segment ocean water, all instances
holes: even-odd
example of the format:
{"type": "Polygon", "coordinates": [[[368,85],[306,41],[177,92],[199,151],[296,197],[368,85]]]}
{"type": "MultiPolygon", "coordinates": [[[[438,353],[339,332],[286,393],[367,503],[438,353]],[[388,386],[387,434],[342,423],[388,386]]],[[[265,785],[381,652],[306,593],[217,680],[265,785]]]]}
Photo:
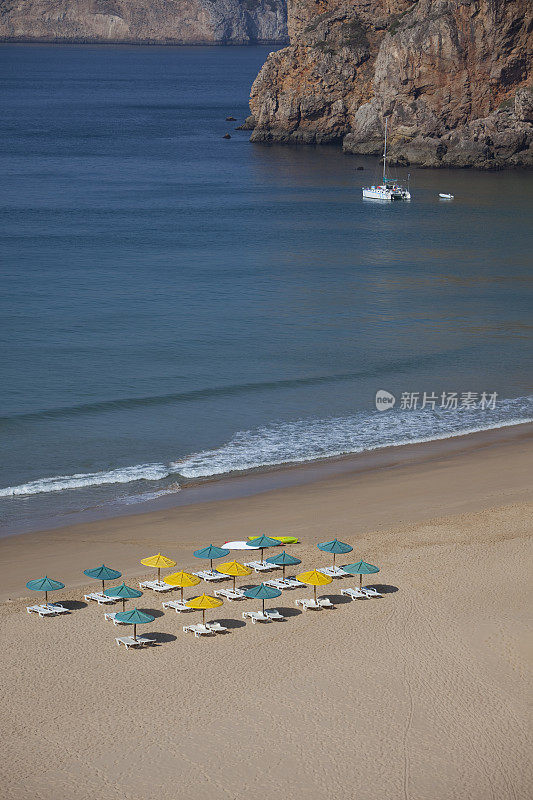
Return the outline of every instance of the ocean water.
{"type": "Polygon", "coordinates": [[[410,171],[413,202],[385,205],[361,200],[361,187],[375,179],[376,159],[345,156],[339,149],[254,146],[225,116],[246,117],[249,88],[269,47],[192,48],[3,45],[0,50],[1,273],[0,511],[5,534],[71,518],[77,512],[155,496],[198,479],[274,464],[301,461],[511,424],[533,418],[531,347],[533,177],[530,172],[410,171]],[[395,408],[378,412],[374,400],[377,389],[395,394],[395,408]],[[456,391],[459,407],[440,408],[440,400],[456,391]],[[438,191],[453,192],[453,202],[439,201],[438,191]]]}

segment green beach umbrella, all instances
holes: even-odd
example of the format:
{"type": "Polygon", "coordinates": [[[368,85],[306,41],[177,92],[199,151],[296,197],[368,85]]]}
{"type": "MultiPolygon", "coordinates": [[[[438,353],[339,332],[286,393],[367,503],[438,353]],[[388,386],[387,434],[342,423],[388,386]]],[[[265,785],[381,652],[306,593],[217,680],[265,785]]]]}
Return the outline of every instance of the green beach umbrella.
{"type": "Polygon", "coordinates": [[[115,580],[121,577],[122,573],[109,567],[104,564],[95,568],[84,570],[84,574],[94,579],[101,580],[102,582],[102,592],[105,588],[105,580],[115,580]]]}
{"type": "Polygon", "coordinates": [[[377,573],[381,570],[375,566],[363,561],[360,561],[355,563],[342,566],[342,569],[347,572],[354,575],[359,574],[360,576],[360,588],[362,585],[362,574],[372,574],[377,573]]]}
{"type": "Polygon", "coordinates": [[[281,595],[281,590],[268,586],[263,583],[260,584],[244,591],[244,595],[248,598],[255,599],[262,599],[262,610],[264,615],[265,609],[265,599],[272,599],[281,595]]]}
{"type": "Polygon", "coordinates": [[[126,599],[138,598],[141,597],[143,593],[139,590],[128,586],[123,582],[121,585],[109,588],[103,591],[103,594],[110,597],[122,599],[123,605],[123,611],[125,611],[125,603],[126,599]]]}
{"type": "Polygon", "coordinates": [[[335,558],[337,554],[345,554],[352,551],[353,547],[346,543],[341,542],[336,538],[327,542],[317,544],[317,546],[320,550],[334,554],[333,555],[333,567],[335,567],[335,558]]]}
{"type": "Polygon", "coordinates": [[[136,628],[137,624],[142,624],[154,621],[155,617],[140,610],[135,607],[135,608],[130,611],[118,612],[114,618],[123,623],[133,624],[134,628],[133,639],[136,640],[136,628]]]}
{"type": "Polygon", "coordinates": [[[285,551],[270,557],[266,559],[266,562],[274,564],[278,566],[282,566],[283,570],[283,578],[285,578],[285,570],[286,566],[290,566],[297,565],[301,563],[301,559],[295,557],[285,551]]]}
{"type": "Polygon", "coordinates": [[[230,554],[230,550],[223,548],[211,544],[207,546],[194,552],[194,556],[198,558],[210,560],[210,568],[213,572],[213,560],[221,558],[226,556],[230,554]]]}
{"type": "Polygon", "coordinates": [[[259,535],[261,536],[254,537],[246,542],[246,546],[253,548],[259,548],[261,551],[261,561],[264,562],[264,549],[269,547],[276,546],[280,546],[281,542],[265,535],[259,535]]]}
{"type": "Polygon", "coordinates": [[[52,591],[61,589],[65,586],[62,582],[51,579],[47,576],[43,578],[35,579],[26,583],[26,587],[35,591],[45,591],[45,603],[48,603],[47,597],[48,591],[52,591]]]}

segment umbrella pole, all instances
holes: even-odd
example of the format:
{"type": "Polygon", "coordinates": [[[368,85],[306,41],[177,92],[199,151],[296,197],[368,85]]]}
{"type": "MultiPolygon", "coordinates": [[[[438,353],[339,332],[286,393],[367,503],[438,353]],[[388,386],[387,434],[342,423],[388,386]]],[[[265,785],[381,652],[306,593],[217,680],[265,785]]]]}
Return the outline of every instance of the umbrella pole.
{"type": "Polygon", "coordinates": [[[45,602],[46,606],[48,602],[47,599],[47,591],[45,591],[45,602]]]}
{"type": "Polygon", "coordinates": [[[283,572],[283,579],[285,579],[285,566],[284,564],[282,568],[283,572]]]}
{"type": "Polygon", "coordinates": [[[264,550],[265,549],[261,548],[261,559],[263,565],[264,563],[264,550]]]}
{"type": "Polygon", "coordinates": [[[105,588],[105,582],[106,581],[102,580],[102,593],[104,592],[105,588]]]}
{"type": "Polygon", "coordinates": [[[362,572],[360,575],[360,588],[362,588],[362,572]]]}
{"type": "Polygon", "coordinates": [[[181,600],[183,603],[183,594],[184,588],[182,585],[181,590],[181,600]]]}
{"type": "Polygon", "coordinates": [[[233,590],[235,593],[236,585],[236,576],[233,576],[233,590]]]}
{"type": "Polygon", "coordinates": [[[333,553],[333,568],[335,568],[335,565],[336,553],[333,553]]]}
{"type": "Polygon", "coordinates": [[[123,605],[123,612],[125,612],[125,598],[122,599],[123,605]]]}
{"type": "Polygon", "coordinates": [[[202,610],[203,616],[203,625],[205,625],[205,609],[202,610]]]}
{"type": "Polygon", "coordinates": [[[262,603],[262,610],[264,616],[265,613],[265,601],[263,598],[262,603]]]}
{"type": "Polygon", "coordinates": [[[158,568],[158,582],[160,582],[160,568],[158,568]]]}
{"type": "Polygon", "coordinates": [[[317,588],[315,584],[314,589],[314,596],[315,604],[317,601],[317,588]]]}
{"type": "Polygon", "coordinates": [[[135,642],[136,640],[136,624],[134,624],[134,634],[133,636],[135,642]]]}
{"type": "Polygon", "coordinates": [[[210,569],[212,573],[213,570],[213,559],[210,559],[210,569]]]}

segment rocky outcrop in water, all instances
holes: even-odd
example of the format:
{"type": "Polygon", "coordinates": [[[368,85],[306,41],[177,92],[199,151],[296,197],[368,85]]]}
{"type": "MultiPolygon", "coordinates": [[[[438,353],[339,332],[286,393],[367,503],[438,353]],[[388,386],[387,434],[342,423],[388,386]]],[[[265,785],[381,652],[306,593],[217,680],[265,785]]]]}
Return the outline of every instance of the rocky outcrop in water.
{"type": "Polygon", "coordinates": [[[181,44],[219,44],[282,43],[287,40],[286,13],[286,0],[0,0],[0,40],[8,41],[134,43],[181,44]]]}
{"type": "Polygon", "coordinates": [[[270,54],[252,87],[247,127],[253,129],[252,141],[306,143],[341,143],[347,152],[378,155],[382,151],[384,117],[389,118],[391,160],[401,163],[419,163],[426,166],[452,166],[488,168],[533,165],[533,96],[530,83],[533,21],[533,4],[528,0],[365,0],[288,0],[289,47],[270,54]]]}

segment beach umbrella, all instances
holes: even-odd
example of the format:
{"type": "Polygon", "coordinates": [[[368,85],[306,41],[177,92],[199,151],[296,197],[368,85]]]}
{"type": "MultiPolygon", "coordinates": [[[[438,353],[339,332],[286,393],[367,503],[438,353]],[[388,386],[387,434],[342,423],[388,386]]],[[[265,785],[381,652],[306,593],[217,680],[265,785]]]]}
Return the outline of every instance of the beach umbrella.
{"type": "Polygon", "coordinates": [[[206,559],[210,559],[210,568],[213,572],[213,560],[224,557],[230,554],[230,550],[223,548],[211,544],[207,546],[194,552],[194,556],[198,558],[206,559]]]}
{"type": "Polygon", "coordinates": [[[119,612],[115,615],[115,619],[121,622],[129,624],[133,624],[134,628],[133,639],[136,640],[136,628],[137,624],[142,624],[154,621],[155,617],[140,610],[135,607],[135,608],[130,611],[119,612]]]}
{"type": "Polygon", "coordinates": [[[335,560],[336,554],[345,554],[352,551],[353,547],[348,544],[341,542],[336,538],[327,542],[317,544],[317,546],[320,550],[334,554],[333,555],[333,567],[335,567],[335,560]]]}
{"type": "Polygon", "coordinates": [[[205,626],[205,611],[223,605],[223,601],[217,598],[203,594],[202,595],[187,601],[186,605],[196,610],[202,610],[203,616],[203,623],[205,626]]]}
{"type": "Polygon", "coordinates": [[[224,563],[217,566],[217,571],[223,574],[233,577],[233,589],[235,591],[236,577],[246,576],[251,574],[252,570],[244,565],[235,560],[233,561],[224,563]]]}
{"type": "Polygon", "coordinates": [[[264,562],[264,549],[269,547],[276,546],[280,546],[280,541],[272,538],[265,535],[261,535],[256,537],[252,537],[247,543],[247,547],[260,548],[261,552],[261,561],[264,562]]]}
{"type": "Polygon", "coordinates": [[[164,578],[164,582],[172,586],[181,587],[181,599],[183,602],[183,592],[184,588],[192,587],[200,583],[202,581],[199,577],[184,571],[179,571],[168,575],[164,578]]]}
{"type": "Polygon", "coordinates": [[[267,563],[271,563],[283,567],[283,579],[285,576],[285,570],[286,566],[297,565],[301,563],[301,559],[295,557],[289,554],[285,551],[282,552],[266,559],[267,563]]]}
{"type": "Polygon", "coordinates": [[[124,582],[120,585],[103,590],[103,594],[110,597],[122,599],[123,605],[123,611],[125,611],[125,603],[126,599],[138,598],[142,596],[143,593],[139,590],[129,587],[124,582]]]}
{"type": "Polygon", "coordinates": [[[314,597],[315,603],[317,598],[316,592],[317,586],[321,586],[329,584],[332,582],[332,578],[316,570],[313,570],[297,575],[296,578],[300,582],[314,586],[314,597]]]}
{"type": "Polygon", "coordinates": [[[48,591],[52,591],[61,589],[65,586],[62,582],[51,579],[47,576],[43,578],[35,579],[27,582],[26,587],[32,590],[45,592],[45,603],[48,603],[47,597],[48,591]]]}
{"type": "Polygon", "coordinates": [[[158,574],[158,580],[160,583],[160,573],[161,569],[167,569],[176,566],[176,562],[169,558],[164,556],[160,553],[153,556],[142,559],[140,563],[146,566],[157,568],[158,574]]]}
{"type": "Polygon", "coordinates": [[[245,597],[253,599],[262,599],[262,610],[264,615],[265,609],[265,599],[272,599],[281,595],[281,591],[273,587],[262,584],[251,588],[244,591],[245,597]]]}
{"type": "Polygon", "coordinates": [[[84,570],[84,574],[94,579],[102,580],[102,592],[105,588],[105,580],[115,580],[121,577],[122,573],[103,564],[101,566],[91,569],[84,570]]]}
{"type": "Polygon", "coordinates": [[[381,570],[379,568],[364,561],[360,561],[355,563],[346,565],[342,567],[343,570],[349,573],[354,575],[359,574],[360,578],[360,588],[362,585],[362,578],[363,574],[372,574],[377,573],[381,570]]]}

